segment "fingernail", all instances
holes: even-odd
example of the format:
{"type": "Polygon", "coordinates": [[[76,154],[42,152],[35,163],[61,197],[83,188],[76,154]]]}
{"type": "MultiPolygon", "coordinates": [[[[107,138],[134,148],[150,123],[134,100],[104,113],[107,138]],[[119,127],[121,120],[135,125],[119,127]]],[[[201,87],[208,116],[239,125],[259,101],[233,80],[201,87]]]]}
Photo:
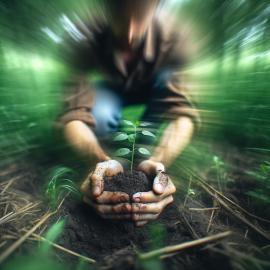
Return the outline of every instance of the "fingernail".
{"type": "Polygon", "coordinates": [[[101,191],[100,187],[95,187],[94,190],[94,195],[98,195],[96,196],[100,195],[101,191]]]}
{"type": "Polygon", "coordinates": [[[141,194],[139,193],[137,193],[133,195],[133,200],[136,202],[140,202],[141,198],[140,199],[141,194]]]}

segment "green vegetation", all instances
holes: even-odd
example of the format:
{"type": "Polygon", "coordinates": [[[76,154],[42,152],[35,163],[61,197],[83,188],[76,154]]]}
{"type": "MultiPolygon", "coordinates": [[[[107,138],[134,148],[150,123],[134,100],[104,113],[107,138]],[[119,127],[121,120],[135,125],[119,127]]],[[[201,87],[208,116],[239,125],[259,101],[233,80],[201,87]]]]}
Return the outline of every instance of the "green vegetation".
{"type": "Polygon", "coordinates": [[[63,270],[67,268],[59,262],[56,262],[53,258],[53,248],[51,243],[55,242],[57,238],[59,238],[64,228],[65,222],[66,221],[62,220],[52,225],[46,233],[44,237],[45,240],[41,242],[39,246],[35,250],[35,256],[18,256],[16,257],[5,265],[0,269],[7,270],[15,270],[13,269],[22,270],[34,270],[38,269],[45,270],[52,269],[59,270],[63,270]]]}
{"type": "Polygon", "coordinates": [[[77,187],[73,181],[74,176],[75,172],[72,169],[64,167],[57,167],[52,171],[52,175],[46,189],[46,195],[49,200],[50,203],[52,208],[55,209],[59,203],[61,199],[67,195],[67,193],[80,197],[81,195],[77,187]]]}
{"type": "Polygon", "coordinates": [[[143,136],[154,138],[157,137],[152,133],[144,128],[152,124],[145,122],[140,122],[138,121],[134,122],[126,120],[123,120],[123,124],[129,128],[125,128],[126,132],[120,132],[116,137],[115,135],[114,141],[119,142],[128,141],[129,143],[129,148],[122,148],[118,149],[115,153],[115,156],[122,157],[126,156],[130,154],[131,154],[130,165],[131,172],[133,170],[135,154],[137,152],[145,156],[149,156],[150,154],[149,150],[143,147],[137,147],[136,140],[139,134],[143,136]]]}
{"type": "Polygon", "coordinates": [[[259,167],[259,169],[255,171],[248,171],[248,175],[252,177],[256,180],[258,184],[256,189],[248,191],[247,194],[256,200],[260,203],[261,202],[269,204],[270,202],[270,195],[269,197],[270,191],[270,162],[268,161],[264,161],[259,167]]]}
{"type": "MultiPolygon", "coordinates": [[[[269,161],[270,143],[270,53],[269,49],[270,17],[270,1],[238,0],[210,0],[204,1],[188,0],[179,1],[179,5],[166,6],[171,14],[177,16],[187,24],[190,22],[195,31],[193,44],[199,53],[193,53],[192,61],[183,72],[191,79],[192,93],[201,112],[203,125],[195,137],[193,142],[168,170],[177,177],[180,187],[184,181],[189,182],[192,178],[192,185],[185,189],[188,197],[198,197],[202,194],[195,188],[197,177],[202,176],[223,194],[227,194],[229,184],[233,185],[241,181],[245,187],[245,174],[253,184],[242,193],[248,195],[251,200],[250,211],[253,212],[253,204],[257,204],[256,210],[269,209],[270,180],[270,165],[269,161]],[[256,159],[255,168],[246,162],[250,156],[256,159]],[[237,147],[237,162],[230,156],[237,147]],[[239,179],[234,183],[231,174],[235,171],[239,179]]],[[[0,5],[0,157],[2,167],[6,168],[23,161],[30,156],[34,159],[41,159],[53,150],[60,148],[53,135],[53,122],[61,109],[62,99],[63,83],[71,74],[60,54],[67,48],[59,41],[66,36],[63,14],[72,21],[79,17],[101,14],[100,1],[88,0],[69,1],[65,0],[52,1],[36,0],[1,0],[0,5]]],[[[137,134],[154,138],[155,132],[150,134],[141,123],[136,122],[144,109],[144,105],[125,108],[124,117],[127,128],[115,136],[115,142],[128,145],[116,151],[116,156],[129,157],[131,171],[137,154],[147,156],[150,152],[147,147],[138,147],[136,143],[137,134]]],[[[74,171],[63,165],[55,167],[54,157],[50,155],[52,171],[46,191],[51,207],[55,208],[59,201],[68,194],[80,195],[74,183],[74,171]]],[[[36,257],[18,258],[4,268],[5,270],[66,269],[66,266],[53,262],[49,255],[51,247],[48,243],[42,242],[36,257]]],[[[52,227],[52,233],[48,233],[45,237],[53,242],[63,226],[58,224],[52,227]]],[[[160,269],[157,261],[150,262],[148,268],[160,269]]]]}

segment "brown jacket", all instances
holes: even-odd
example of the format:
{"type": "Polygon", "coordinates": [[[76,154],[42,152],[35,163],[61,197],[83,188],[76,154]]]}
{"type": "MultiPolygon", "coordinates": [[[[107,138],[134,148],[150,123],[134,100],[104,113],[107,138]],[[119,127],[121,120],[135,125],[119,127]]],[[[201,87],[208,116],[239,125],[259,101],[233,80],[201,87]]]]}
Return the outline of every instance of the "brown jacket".
{"type": "Polygon", "coordinates": [[[181,80],[181,71],[186,62],[185,48],[187,45],[185,40],[175,31],[171,32],[167,29],[165,25],[155,19],[147,32],[145,40],[140,48],[140,52],[136,66],[130,71],[126,71],[123,60],[117,53],[117,45],[108,25],[99,25],[96,23],[90,26],[80,22],[77,26],[76,32],[70,33],[70,37],[69,41],[65,43],[65,58],[69,63],[73,70],[74,74],[73,78],[69,79],[65,88],[64,107],[63,112],[57,120],[58,125],[62,126],[73,120],[81,120],[91,127],[95,127],[95,120],[91,114],[91,110],[94,104],[94,96],[93,92],[94,84],[88,81],[88,73],[98,72],[108,84],[131,103],[142,103],[146,104],[146,109],[145,116],[148,120],[163,119],[171,120],[181,116],[187,116],[191,118],[197,127],[200,121],[198,111],[191,100],[189,91],[181,80]]]}

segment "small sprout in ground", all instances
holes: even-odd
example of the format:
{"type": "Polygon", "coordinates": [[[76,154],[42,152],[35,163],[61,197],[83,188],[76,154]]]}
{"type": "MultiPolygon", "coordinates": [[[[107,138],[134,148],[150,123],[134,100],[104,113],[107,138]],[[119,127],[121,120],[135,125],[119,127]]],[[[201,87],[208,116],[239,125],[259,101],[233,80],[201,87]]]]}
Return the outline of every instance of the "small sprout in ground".
{"type": "Polygon", "coordinates": [[[223,167],[224,166],[224,162],[222,162],[220,158],[216,156],[214,156],[213,159],[214,166],[213,167],[217,169],[219,169],[223,167]]]}
{"type": "Polygon", "coordinates": [[[77,196],[81,196],[80,192],[79,191],[74,183],[70,178],[74,177],[75,172],[72,170],[68,168],[64,167],[58,167],[53,170],[52,175],[46,189],[46,195],[49,200],[52,207],[55,208],[58,203],[63,196],[64,193],[71,193],[77,196]]]}
{"type": "Polygon", "coordinates": [[[226,171],[225,164],[218,156],[213,156],[213,165],[211,168],[215,170],[216,175],[216,179],[218,186],[220,192],[224,192],[222,191],[226,189],[228,183],[230,182],[234,182],[234,179],[230,178],[226,171]]]}
{"type": "Polygon", "coordinates": [[[190,188],[189,190],[188,188],[188,196],[195,196],[196,195],[195,190],[190,188]]]}
{"type": "Polygon", "coordinates": [[[140,122],[138,121],[134,122],[127,120],[123,120],[124,127],[126,132],[122,132],[118,134],[114,137],[114,141],[118,142],[122,142],[127,141],[129,144],[128,148],[122,148],[118,149],[115,153],[115,156],[120,157],[124,157],[130,154],[131,154],[130,162],[131,164],[130,168],[132,172],[133,171],[134,161],[136,152],[142,154],[140,155],[149,156],[151,154],[149,150],[145,148],[141,147],[137,147],[136,142],[137,137],[139,133],[144,136],[149,137],[156,138],[155,134],[145,129],[147,127],[151,125],[150,123],[146,122],[140,122]]]}
{"type": "Polygon", "coordinates": [[[255,179],[257,183],[257,187],[254,189],[247,192],[245,193],[248,195],[259,202],[263,202],[269,204],[270,200],[269,196],[270,192],[270,180],[269,182],[270,176],[270,162],[266,161],[265,161],[259,166],[258,170],[254,171],[248,171],[247,174],[255,179]]]}

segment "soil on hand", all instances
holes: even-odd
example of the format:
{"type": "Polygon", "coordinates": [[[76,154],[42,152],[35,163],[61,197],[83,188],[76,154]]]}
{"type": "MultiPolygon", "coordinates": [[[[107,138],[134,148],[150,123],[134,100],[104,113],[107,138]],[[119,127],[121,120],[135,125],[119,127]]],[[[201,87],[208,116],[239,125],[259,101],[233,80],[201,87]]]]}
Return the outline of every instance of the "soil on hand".
{"type": "Polygon", "coordinates": [[[133,194],[137,193],[138,192],[146,192],[152,190],[152,185],[153,181],[152,181],[146,177],[146,176],[143,172],[137,171],[126,171],[128,172],[121,173],[111,178],[106,177],[104,180],[104,190],[109,191],[116,192],[114,191],[119,191],[127,193],[130,197],[131,198],[133,194]]]}

